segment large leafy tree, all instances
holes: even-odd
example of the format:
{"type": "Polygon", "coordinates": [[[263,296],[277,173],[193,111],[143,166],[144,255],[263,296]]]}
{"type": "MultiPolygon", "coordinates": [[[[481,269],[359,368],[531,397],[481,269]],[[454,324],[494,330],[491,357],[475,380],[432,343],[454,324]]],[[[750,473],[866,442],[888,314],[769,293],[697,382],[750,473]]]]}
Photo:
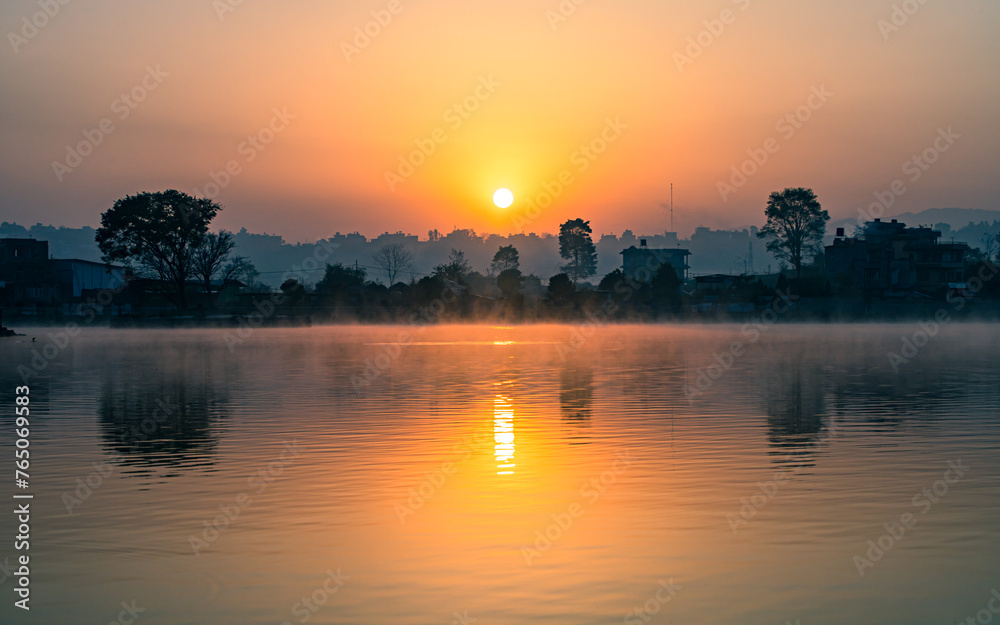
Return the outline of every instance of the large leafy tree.
{"type": "Polygon", "coordinates": [[[517,249],[512,245],[509,245],[500,247],[494,256],[490,268],[491,275],[499,275],[508,270],[519,270],[519,254],[517,249]]]}
{"type": "Polygon", "coordinates": [[[520,292],[523,286],[525,279],[520,270],[516,268],[510,268],[501,272],[497,278],[497,285],[504,297],[510,299],[520,292]]]}
{"type": "Polygon", "coordinates": [[[796,277],[800,278],[803,261],[807,253],[819,251],[826,231],[826,225],[830,218],[828,212],[822,208],[814,192],[806,188],[787,188],[782,191],[770,193],[765,212],[767,222],[756,235],[760,238],[767,239],[766,248],[776,257],[790,263],[796,269],[796,277]]]}
{"type": "Polygon", "coordinates": [[[117,262],[130,266],[137,266],[173,286],[178,308],[183,309],[187,307],[185,288],[187,281],[195,275],[195,260],[198,249],[202,246],[209,224],[221,209],[220,205],[206,198],[196,198],[175,190],[151,193],[145,192],[120,199],[101,216],[101,225],[95,237],[105,263],[117,262]]]}
{"type": "Polygon", "coordinates": [[[553,304],[562,305],[572,302],[576,289],[575,285],[568,274],[564,273],[551,276],[547,290],[547,297],[553,304]]]}
{"type": "Polygon", "coordinates": [[[559,236],[560,256],[568,262],[562,268],[575,284],[578,280],[586,278],[596,273],[597,259],[596,248],[591,238],[592,230],[588,221],[579,219],[565,221],[561,226],[559,236]]]}
{"type": "Polygon", "coordinates": [[[365,268],[354,268],[338,263],[326,265],[324,277],[316,284],[315,292],[326,299],[342,303],[350,299],[353,291],[358,292],[365,285],[366,272],[365,268]]]}

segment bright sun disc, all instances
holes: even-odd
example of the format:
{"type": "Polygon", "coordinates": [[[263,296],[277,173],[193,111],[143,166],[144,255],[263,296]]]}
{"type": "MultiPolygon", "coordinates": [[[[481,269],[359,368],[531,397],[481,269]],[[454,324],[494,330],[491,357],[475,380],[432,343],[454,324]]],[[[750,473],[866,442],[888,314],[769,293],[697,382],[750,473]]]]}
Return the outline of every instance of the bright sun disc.
{"type": "Polygon", "coordinates": [[[493,200],[496,206],[500,208],[507,208],[513,203],[514,197],[512,192],[505,188],[503,188],[496,191],[493,197],[493,200]]]}

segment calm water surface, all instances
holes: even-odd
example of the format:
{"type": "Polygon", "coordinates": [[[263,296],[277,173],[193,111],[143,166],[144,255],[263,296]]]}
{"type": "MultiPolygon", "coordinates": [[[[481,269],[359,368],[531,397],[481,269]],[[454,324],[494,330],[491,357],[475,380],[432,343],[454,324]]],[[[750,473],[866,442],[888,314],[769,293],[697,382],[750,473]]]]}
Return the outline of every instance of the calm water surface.
{"type": "MultiPolygon", "coordinates": [[[[222,330],[162,331],[84,330],[32,379],[32,587],[30,619],[14,607],[13,579],[3,574],[0,623],[107,623],[117,618],[123,601],[143,608],[138,625],[327,623],[492,624],[551,623],[954,624],[987,608],[1000,581],[1000,327],[949,325],[896,371],[888,358],[919,325],[772,326],[754,342],[739,326],[510,327],[343,327],[260,330],[230,350],[222,330]]],[[[29,364],[50,330],[33,330],[40,342],[1,342],[3,405],[12,406],[19,364],[29,364]]],[[[13,410],[3,410],[0,440],[6,470],[13,470],[13,410]]],[[[14,522],[0,520],[0,556],[13,564],[14,522]]],[[[4,479],[0,495],[10,502],[13,480],[4,479]]]]}

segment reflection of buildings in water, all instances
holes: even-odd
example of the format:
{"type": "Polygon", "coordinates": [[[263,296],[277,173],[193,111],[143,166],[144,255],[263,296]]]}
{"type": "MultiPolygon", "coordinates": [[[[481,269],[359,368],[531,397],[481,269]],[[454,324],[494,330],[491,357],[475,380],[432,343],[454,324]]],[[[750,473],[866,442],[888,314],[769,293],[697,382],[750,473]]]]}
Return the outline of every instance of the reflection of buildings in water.
{"type": "Polygon", "coordinates": [[[589,420],[591,416],[591,407],[593,396],[593,389],[594,377],[593,370],[588,367],[580,366],[567,366],[560,371],[560,405],[563,418],[573,421],[589,420]]]}
{"type": "Polygon", "coordinates": [[[497,475],[507,475],[515,473],[512,469],[516,466],[513,462],[513,458],[515,451],[514,416],[513,405],[510,398],[503,392],[505,386],[509,386],[512,382],[499,382],[495,384],[497,391],[494,401],[494,423],[495,459],[497,463],[497,475]]]}

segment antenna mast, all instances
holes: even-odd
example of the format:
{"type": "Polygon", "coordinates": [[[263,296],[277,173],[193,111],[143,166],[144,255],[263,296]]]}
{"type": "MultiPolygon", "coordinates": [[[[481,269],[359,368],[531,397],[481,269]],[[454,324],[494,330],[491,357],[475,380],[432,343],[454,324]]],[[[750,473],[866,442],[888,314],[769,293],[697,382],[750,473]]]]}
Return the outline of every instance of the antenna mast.
{"type": "Polygon", "coordinates": [[[674,229],[674,218],[673,220],[674,213],[673,190],[673,183],[671,183],[670,188],[670,203],[671,231],[676,232],[674,229]]]}

